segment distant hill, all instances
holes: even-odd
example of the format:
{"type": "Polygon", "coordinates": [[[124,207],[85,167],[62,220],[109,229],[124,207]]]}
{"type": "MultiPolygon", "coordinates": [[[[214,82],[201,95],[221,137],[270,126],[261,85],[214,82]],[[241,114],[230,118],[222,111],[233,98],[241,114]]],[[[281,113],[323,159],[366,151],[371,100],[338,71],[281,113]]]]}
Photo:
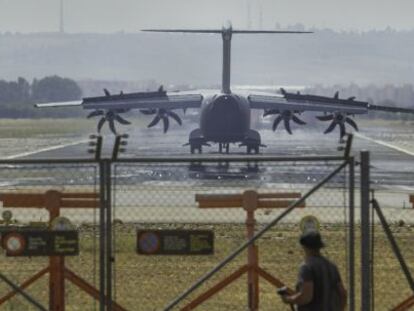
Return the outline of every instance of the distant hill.
{"type": "MultiPolygon", "coordinates": [[[[82,80],[160,81],[165,84],[212,85],[220,83],[221,75],[221,37],[214,35],[192,35],[139,33],[135,34],[118,33],[110,34],[0,34],[0,79],[12,80],[20,76],[30,79],[50,75],[56,75],[82,80]]],[[[414,84],[414,31],[396,32],[391,30],[362,33],[340,33],[327,30],[315,30],[315,34],[305,35],[235,35],[233,41],[232,82],[236,84],[259,84],[299,85],[312,86],[317,84],[328,85],[338,84],[347,85],[354,83],[360,85],[377,84],[414,84]]]]}

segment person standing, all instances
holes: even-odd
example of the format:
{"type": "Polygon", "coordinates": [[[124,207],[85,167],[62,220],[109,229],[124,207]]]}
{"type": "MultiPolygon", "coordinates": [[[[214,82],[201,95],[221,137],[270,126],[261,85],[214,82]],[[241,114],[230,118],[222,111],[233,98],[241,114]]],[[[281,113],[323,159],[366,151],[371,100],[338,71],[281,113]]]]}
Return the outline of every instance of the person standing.
{"type": "Polygon", "coordinates": [[[285,294],[281,296],[284,303],[297,306],[297,311],[342,311],[346,309],[347,294],[342,281],[340,274],[336,265],[322,255],[320,251],[325,246],[318,231],[309,231],[302,234],[299,241],[304,251],[304,262],[299,269],[298,278],[296,286],[296,291],[292,294],[285,294]]]}

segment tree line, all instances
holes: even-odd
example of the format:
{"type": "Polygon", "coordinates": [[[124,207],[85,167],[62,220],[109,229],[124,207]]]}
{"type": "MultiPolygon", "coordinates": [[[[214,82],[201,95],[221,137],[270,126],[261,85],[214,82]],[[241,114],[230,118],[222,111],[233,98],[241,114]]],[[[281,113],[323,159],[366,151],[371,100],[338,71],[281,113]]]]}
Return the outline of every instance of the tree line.
{"type": "MultiPolygon", "coordinates": [[[[24,78],[20,77],[15,81],[10,81],[0,80],[0,118],[30,118],[65,117],[79,117],[83,116],[82,110],[77,107],[57,109],[52,108],[48,109],[38,109],[34,108],[33,103],[69,101],[81,99],[83,93],[95,96],[100,95],[101,88],[105,87],[111,90],[116,90],[121,89],[126,86],[127,91],[138,91],[146,88],[140,87],[135,84],[121,85],[119,81],[99,83],[99,81],[84,83],[80,82],[80,84],[73,80],[68,78],[63,78],[55,75],[42,78],[43,79],[34,79],[31,84],[24,78]]],[[[400,85],[394,85],[390,84],[382,86],[372,85],[361,86],[356,84],[351,84],[346,86],[340,85],[327,86],[321,85],[314,86],[305,90],[304,93],[328,96],[334,96],[335,92],[339,91],[340,98],[347,98],[353,96],[358,100],[367,101],[371,104],[395,107],[401,107],[414,109],[414,86],[410,84],[400,85]]],[[[414,120],[414,115],[372,112],[364,117],[369,118],[397,119],[401,120],[414,120]]],[[[159,85],[159,83],[154,82],[153,85],[159,85]]]]}
{"type": "Polygon", "coordinates": [[[79,109],[70,108],[64,109],[38,109],[34,108],[34,103],[67,101],[76,100],[82,98],[82,90],[74,80],[68,78],[64,78],[56,76],[48,76],[41,79],[34,79],[31,84],[24,78],[20,77],[15,81],[10,81],[0,80],[0,118],[30,118],[53,117],[66,117],[80,115],[79,109]]]}

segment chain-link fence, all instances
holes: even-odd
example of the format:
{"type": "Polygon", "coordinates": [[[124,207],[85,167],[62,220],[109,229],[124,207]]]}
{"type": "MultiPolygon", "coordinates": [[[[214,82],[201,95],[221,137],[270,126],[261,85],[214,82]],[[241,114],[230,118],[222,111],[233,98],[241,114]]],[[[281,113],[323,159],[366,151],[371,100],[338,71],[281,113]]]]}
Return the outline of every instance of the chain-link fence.
{"type": "Polygon", "coordinates": [[[373,310],[393,310],[398,311],[414,309],[414,283],[412,274],[414,258],[414,252],[411,246],[412,240],[412,213],[406,215],[405,220],[400,219],[397,221],[391,216],[395,213],[386,209],[382,203],[381,199],[376,198],[372,203],[372,224],[371,228],[372,238],[372,288],[373,310]]]}
{"type": "MultiPolygon", "coordinates": [[[[292,161],[204,163],[184,162],[159,162],[155,161],[119,163],[113,165],[113,215],[114,225],[113,229],[115,258],[114,277],[114,293],[116,300],[128,310],[160,310],[218,264],[246,240],[246,211],[241,207],[199,208],[195,196],[202,194],[241,194],[247,189],[252,189],[262,194],[288,194],[297,193],[301,197],[337,168],[343,162],[337,161],[292,161]],[[163,230],[167,229],[211,230],[215,233],[214,254],[205,256],[150,256],[130,253],[136,246],[136,230],[163,230]]],[[[259,265],[262,269],[290,287],[295,287],[296,272],[304,257],[297,241],[301,231],[299,224],[302,218],[309,215],[316,216],[320,223],[321,230],[327,245],[325,253],[337,263],[345,282],[349,284],[348,272],[350,242],[349,237],[349,196],[349,169],[343,168],[304,202],[306,207],[298,207],[257,241],[259,265]]],[[[246,273],[199,306],[198,310],[246,310],[248,302],[246,273]]],[[[177,307],[181,308],[247,263],[246,250],[180,303],[177,307]]],[[[284,310],[275,290],[275,286],[260,278],[260,310],[284,310]]],[[[259,208],[255,213],[256,231],[261,229],[287,209],[286,208],[259,208]]]]}
{"type": "MultiPolygon", "coordinates": [[[[254,243],[257,248],[257,265],[260,269],[258,302],[261,310],[287,310],[274,290],[278,281],[294,289],[299,265],[304,259],[298,243],[303,218],[310,215],[316,217],[326,246],[323,253],[337,264],[349,294],[349,310],[358,309],[361,303],[359,275],[361,269],[359,210],[353,205],[361,199],[355,189],[354,167],[352,159],[334,158],[248,158],[207,159],[202,158],[135,159],[113,162],[105,160],[96,163],[91,161],[39,161],[35,162],[9,161],[0,164],[0,200],[6,195],[46,195],[50,189],[72,197],[69,202],[62,198],[61,216],[67,218],[79,234],[79,255],[65,257],[65,280],[64,296],[65,310],[105,310],[105,294],[113,298],[112,310],[138,310],[190,309],[198,303],[197,310],[246,310],[253,297],[248,269],[243,270],[248,261],[249,252],[246,210],[234,203],[216,206],[200,205],[197,195],[234,196],[241,195],[247,190],[255,190],[259,195],[282,198],[279,207],[261,206],[254,211],[255,231],[261,235],[254,243]],[[214,233],[214,253],[207,255],[144,255],[137,252],[137,232],[144,230],[206,230],[214,233]],[[75,207],[86,195],[96,203],[75,207]],[[297,200],[304,200],[296,207],[292,204],[297,200]]],[[[412,293],[386,240],[380,229],[376,224],[372,241],[373,275],[373,302],[376,310],[387,310],[408,298],[412,293]],[[390,279],[398,285],[395,291],[389,291],[390,279]]],[[[7,257],[3,249],[0,258],[0,273],[47,309],[52,310],[49,298],[54,296],[48,268],[51,264],[49,257],[7,257]],[[39,274],[39,278],[32,282],[26,281],[39,274]]],[[[0,222],[0,233],[11,226],[16,230],[49,230],[50,212],[38,204],[24,202],[19,206],[13,206],[6,200],[0,210],[13,212],[12,219],[0,222]]],[[[21,293],[14,295],[10,284],[0,279],[0,310],[39,310],[30,300],[21,293]]],[[[412,261],[409,244],[410,227],[398,222],[390,226],[410,267],[412,261]]]]}
{"type": "MultiPolygon", "coordinates": [[[[49,231],[51,225],[49,211],[36,200],[47,195],[48,191],[53,190],[60,193],[87,194],[93,198],[99,191],[98,187],[99,175],[97,164],[70,163],[48,164],[43,164],[9,164],[0,166],[0,198],[2,206],[0,210],[4,217],[8,214],[11,219],[3,219],[0,225],[0,233],[4,239],[9,231],[49,231]]],[[[69,219],[73,228],[79,232],[80,247],[79,256],[66,256],[64,265],[66,270],[77,276],[92,286],[98,288],[99,274],[98,256],[99,246],[99,208],[77,208],[76,204],[73,199],[69,204],[63,204],[59,209],[60,216],[69,219]]],[[[45,256],[7,257],[5,247],[0,252],[0,270],[10,281],[23,287],[25,292],[32,297],[47,310],[54,310],[53,304],[49,300],[49,295],[53,295],[53,290],[57,288],[56,284],[51,283],[54,263],[45,256]]],[[[95,300],[72,282],[66,280],[63,300],[67,310],[95,310],[98,305],[95,300]]],[[[0,282],[0,309],[21,311],[38,309],[20,294],[14,295],[11,287],[4,282],[0,282]]]]}

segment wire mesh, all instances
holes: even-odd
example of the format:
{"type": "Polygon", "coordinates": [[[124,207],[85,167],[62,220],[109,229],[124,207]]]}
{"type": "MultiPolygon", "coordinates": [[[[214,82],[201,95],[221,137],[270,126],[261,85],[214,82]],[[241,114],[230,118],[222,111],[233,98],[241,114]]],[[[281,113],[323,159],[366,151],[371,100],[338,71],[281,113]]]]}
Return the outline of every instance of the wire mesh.
{"type": "MultiPolygon", "coordinates": [[[[113,170],[114,196],[113,206],[115,257],[114,282],[115,298],[125,309],[138,310],[161,310],[173,299],[221,261],[246,240],[246,212],[241,208],[199,209],[195,200],[195,194],[241,194],[247,189],[253,189],[260,193],[305,193],[339,166],[340,162],[292,162],[220,163],[116,163],[113,170]],[[209,256],[148,256],[135,254],[137,229],[204,229],[213,230],[215,234],[215,253],[209,256]]],[[[260,266],[290,286],[294,286],[296,273],[303,256],[297,242],[300,233],[299,222],[305,215],[314,215],[319,219],[322,233],[328,246],[326,250],[327,255],[338,264],[345,283],[347,282],[348,218],[348,174],[344,169],[306,201],[306,207],[296,209],[276,227],[262,237],[258,242],[260,266]]],[[[199,310],[247,310],[246,276],[244,275],[200,306],[199,310]]],[[[248,253],[244,252],[184,301],[181,307],[245,264],[248,253]]],[[[261,310],[283,309],[274,287],[261,280],[261,310]]],[[[275,218],[284,209],[258,209],[255,214],[258,229],[275,218]]]]}
{"type": "MultiPolygon", "coordinates": [[[[44,194],[50,190],[54,190],[65,193],[97,193],[98,170],[96,165],[88,164],[72,163],[74,164],[30,164],[0,165],[0,194],[44,194]]],[[[97,209],[76,209],[62,208],[60,215],[69,219],[79,233],[80,245],[80,252],[78,256],[69,256],[65,258],[65,266],[94,286],[98,283],[97,255],[98,250],[97,209]]],[[[17,284],[21,284],[39,271],[49,266],[49,257],[6,257],[3,248],[0,255],[0,266],[3,273],[17,284]]],[[[1,213],[7,210],[12,212],[13,216],[11,223],[7,224],[3,221],[0,227],[6,228],[11,225],[18,230],[23,230],[29,227],[38,230],[48,230],[49,213],[45,208],[22,208],[6,207],[2,201],[1,213]]],[[[95,300],[81,292],[66,280],[65,302],[68,310],[93,310],[96,306],[95,300]]],[[[44,306],[49,308],[49,277],[47,273],[27,288],[27,292],[44,306]]],[[[27,303],[19,294],[0,305],[0,310],[37,310],[27,303]]],[[[0,298],[11,290],[4,284],[0,282],[0,298]]]]}
{"type": "MultiPolygon", "coordinates": [[[[374,310],[392,310],[399,305],[408,299],[414,294],[408,282],[405,277],[400,264],[394,252],[376,213],[373,210],[373,224],[372,228],[373,238],[372,249],[373,281],[373,302],[374,310]]],[[[413,274],[414,251],[412,247],[412,236],[413,226],[408,217],[405,221],[399,220],[387,220],[393,217],[386,217],[395,213],[391,211],[387,211],[387,208],[382,208],[393,236],[408,267],[413,274]]],[[[414,303],[412,303],[410,308],[398,310],[408,310],[414,307],[414,303]]]]}

